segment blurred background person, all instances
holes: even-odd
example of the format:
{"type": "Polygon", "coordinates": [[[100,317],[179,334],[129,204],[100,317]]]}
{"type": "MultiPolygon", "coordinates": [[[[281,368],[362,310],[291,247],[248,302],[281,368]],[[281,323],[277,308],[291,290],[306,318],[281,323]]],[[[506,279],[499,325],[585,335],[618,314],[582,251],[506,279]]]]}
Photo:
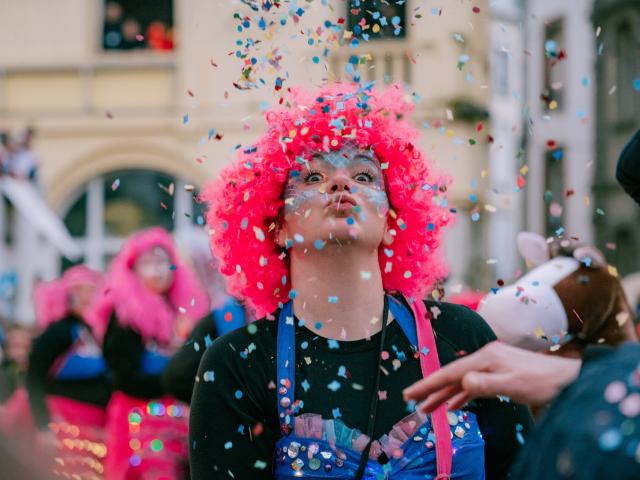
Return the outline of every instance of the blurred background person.
{"type": "Polygon", "coordinates": [[[49,453],[47,449],[53,447],[53,454],[62,461],[54,467],[58,474],[86,478],[101,478],[103,471],[102,462],[107,452],[104,442],[105,408],[112,393],[105,361],[85,317],[100,285],[101,274],[80,264],[68,270],[59,279],[39,284],[35,292],[35,303],[39,333],[32,343],[30,352],[26,383],[31,414],[37,430],[37,439],[42,452],[49,453]]]}
{"type": "Polygon", "coordinates": [[[112,374],[114,391],[107,410],[107,441],[108,453],[105,464],[105,476],[106,480],[165,478],[170,480],[186,478],[188,406],[167,394],[160,381],[161,375],[172,353],[184,342],[196,321],[209,313],[209,300],[193,272],[180,261],[172,239],[166,231],[160,228],[154,228],[136,233],[129,238],[113,261],[105,278],[105,285],[91,309],[89,320],[101,339],[105,358],[112,374]]]}

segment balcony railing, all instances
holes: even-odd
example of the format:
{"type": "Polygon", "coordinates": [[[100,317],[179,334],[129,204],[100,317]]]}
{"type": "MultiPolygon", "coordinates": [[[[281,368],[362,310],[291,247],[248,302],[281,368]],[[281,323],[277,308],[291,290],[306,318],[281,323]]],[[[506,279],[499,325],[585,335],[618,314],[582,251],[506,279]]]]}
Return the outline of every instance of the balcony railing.
{"type": "Polygon", "coordinates": [[[353,79],[353,72],[359,73],[362,81],[374,81],[378,84],[387,84],[395,82],[404,83],[412,83],[412,69],[414,62],[406,42],[402,41],[375,41],[354,49],[346,47],[332,52],[329,61],[332,77],[337,80],[346,80],[353,79]]]}

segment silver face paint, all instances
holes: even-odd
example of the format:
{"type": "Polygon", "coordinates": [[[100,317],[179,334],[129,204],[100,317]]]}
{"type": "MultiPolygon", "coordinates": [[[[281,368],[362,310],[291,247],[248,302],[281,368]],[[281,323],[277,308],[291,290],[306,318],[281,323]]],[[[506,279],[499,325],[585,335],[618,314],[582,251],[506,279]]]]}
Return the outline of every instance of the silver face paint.
{"type": "MultiPolygon", "coordinates": [[[[324,197],[323,201],[328,201],[329,180],[336,170],[346,170],[351,179],[350,188],[352,194],[361,194],[376,210],[379,216],[388,213],[389,205],[384,185],[384,176],[378,161],[372,153],[359,149],[354,143],[346,143],[340,150],[336,151],[315,153],[300,169],[290,172],[284,194],[285,204],[285,214],[299,211],[304,204],[320,196],[324,197]]],[[[358,214],[362,220],[365,212],[360,211],[358,214]]]]}

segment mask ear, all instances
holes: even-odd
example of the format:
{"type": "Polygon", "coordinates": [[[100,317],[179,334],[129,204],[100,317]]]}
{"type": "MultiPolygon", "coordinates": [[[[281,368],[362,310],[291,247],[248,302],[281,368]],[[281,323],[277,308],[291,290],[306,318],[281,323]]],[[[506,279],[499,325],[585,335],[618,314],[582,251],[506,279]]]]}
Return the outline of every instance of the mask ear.
{"type": "Polygon", "coordinates": [[[604,254],[598,249],[595,246],[589,245],[576,248],[573,253],[573,257],[580,262],[584,264],[588,267],[605,267],[607,264],[604,254]]]}
{"type": "Polygon", "coordinates": [[[550,259],[550,255],[549,248],[544,237],[538,234],[531,232],[520,232],[517,234],[516,241],[518,250],[528,266],[537,266],[544,263],[550,259]]]}

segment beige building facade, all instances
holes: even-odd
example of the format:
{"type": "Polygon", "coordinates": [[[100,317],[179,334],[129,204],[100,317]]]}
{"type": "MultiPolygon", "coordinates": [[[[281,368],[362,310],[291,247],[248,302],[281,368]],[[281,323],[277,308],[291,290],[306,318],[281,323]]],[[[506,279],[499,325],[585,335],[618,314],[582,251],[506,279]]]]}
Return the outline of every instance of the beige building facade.
{"type": "MultiPolygon", "coordinates": [[[[320,85],[328,80],[348,79],[347,69],[354,67],[364,79],[381,85],[394,81],[408,84],[408,97],[415,101],[414,123],[423,130],[422,147],[455,180],[449,202],[460,210],[458,224],[447,237],[454,280],[460,282],[482,283],[468,265],[485,256],[481,233],[491,214],[478,206],[483,204],[489,152],[488,140],[489,62],[486,55],[489,30],[487,2],[439,2],[410,0],[406,2],[403,37],[361,41],[357,47],[343,31],[326,26],[325,21],[335,26],[348,16],[347,2],[334,0],[313,2],[285,2],[270,11],[253,11],[247,3],[222,0],[175,0],[171,3],[175,47],[169,51],[103,49],[105,3],[100,0],[26,0],[22,2],[0,0],[0,130],[14,131],[30,124],[36,131],[34,149],[39,162],[39,182],[46,202],[64,221],[83,252],[80,261],[103,270],[128,234],[138,228],[158,222],[181,234],[202,224],[201,209],[192,196],[232,160],[239,145],[248,145],[263,129],[262,113],[266,104],[273,105],[281,95],[273,89],[277,77],[284,79],[283,87],[320,85]],[[241,73],[245,60],[235,56],[238,49],[258,58],[253,80],[265,80],[263,87],[241,90],[233,84],[242,85],[241,73]],[[251,28],[238,29],[244,17],[249,17],[251,28]],[[263,31],[257,27],[261,16],[268,25],[263,31]],[[255,44],[244,48],[249,37],[255,44]]],[[[28,323],[32,318],[29,300],[33,281],[55,277],[69,263],[39,235],[28,250],[6,247],[0,267],[20,270],[17,318],[28,323]]]]}

